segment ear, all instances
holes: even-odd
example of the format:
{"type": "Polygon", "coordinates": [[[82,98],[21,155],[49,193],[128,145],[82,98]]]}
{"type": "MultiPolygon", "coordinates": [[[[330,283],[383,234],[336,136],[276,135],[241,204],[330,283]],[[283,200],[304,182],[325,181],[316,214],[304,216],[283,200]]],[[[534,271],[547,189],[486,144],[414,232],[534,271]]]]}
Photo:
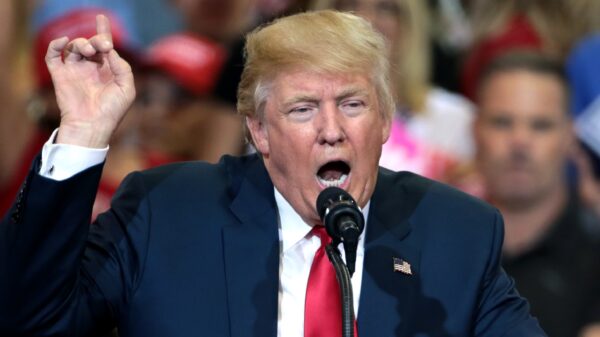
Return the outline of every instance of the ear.
{"type": "Polygon", "coordinates": [[[393,116],[388,117],[390,118],[386,118],[383,120],[384,126],[383,124],[382,140],[382,144],[384,144],[388,141],[389,137],[390,137],[392,124],[393,116]]]}
{"type": "Polygon", "coordinates": [[[269,147],[268,130],[266,129],[266,125],[260,117],[254,116],[256,117],[246,117],[246,125],[250,133],[255,147],[258,152],[265,156],[269,154],[269,147]]]}

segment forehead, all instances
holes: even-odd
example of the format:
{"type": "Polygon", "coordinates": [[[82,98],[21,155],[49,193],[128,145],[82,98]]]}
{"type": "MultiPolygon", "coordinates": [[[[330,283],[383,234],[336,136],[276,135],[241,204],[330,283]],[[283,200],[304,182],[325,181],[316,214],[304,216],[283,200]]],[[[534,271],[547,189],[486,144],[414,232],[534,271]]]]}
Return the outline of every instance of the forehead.
{"type": "Polygon", "coordinates": [[[275,99],[288,99],[297,96],[314,96],[314,98],[325,98],[325,96],[338,95],[352,93],[371,95],[374,91],[374,87],[370,78],[365,74],[336,74],[299,70],[292,70],[288,71],[284,71],[275,76],[272,82],[272,93],[271,97],[275,99]]]}
{"type": "Polygon", "coordinates": [[[536,73],[525,70],[513,70],[495,74],[488,78],[481,91],[480,100],[480,108],[482,114],[493,113],[499,113],[510,114],[523,117],[533,115],[551,117],[566,117],[566,92],[561,81],[553,75],[536,73]]]}

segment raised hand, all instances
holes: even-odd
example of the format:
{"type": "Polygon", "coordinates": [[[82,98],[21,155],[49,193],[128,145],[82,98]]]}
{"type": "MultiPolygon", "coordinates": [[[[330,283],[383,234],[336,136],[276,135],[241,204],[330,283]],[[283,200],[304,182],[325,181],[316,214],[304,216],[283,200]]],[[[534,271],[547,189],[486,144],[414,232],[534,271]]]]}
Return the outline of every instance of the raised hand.
{"type": "Polygon", "coordinates": [[[71,41],[66,37],[54,40],[50,43],[46,56],[46,62],[54,84],[57,101],[61,112],[61,122],[56,142],[89,147],[102,148],[107,146],[111,136],[133,101],[135,96],[135,90],[132,72],[129,64],[117,54],[113,47],[109,20],[104,15],[98,15],[96,21],[98,34],[89,39],[78,38],[71,41]]]}

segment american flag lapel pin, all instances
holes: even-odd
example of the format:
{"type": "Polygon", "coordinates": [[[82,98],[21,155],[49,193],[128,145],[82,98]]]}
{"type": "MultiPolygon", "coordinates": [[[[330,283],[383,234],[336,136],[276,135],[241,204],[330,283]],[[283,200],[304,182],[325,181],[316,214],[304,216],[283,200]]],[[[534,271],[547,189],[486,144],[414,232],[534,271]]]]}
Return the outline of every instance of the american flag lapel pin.
{"type": "Polygon", "coordinates": [[[400,272],[407,275],[413,275],[410,263],[409,263],[403,259],[399,258],[393,257],[393,270],[396,272],[400,272]]]}

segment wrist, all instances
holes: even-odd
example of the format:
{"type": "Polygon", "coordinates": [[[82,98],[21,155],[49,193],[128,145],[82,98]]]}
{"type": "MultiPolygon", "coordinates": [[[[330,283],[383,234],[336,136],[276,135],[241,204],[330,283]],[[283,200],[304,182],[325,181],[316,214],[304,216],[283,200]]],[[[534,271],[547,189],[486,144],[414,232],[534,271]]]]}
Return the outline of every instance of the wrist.
{"type": "Polygon", "coordinates": [[[101,149],[107,147],[112,133],[112,129],[108,129],[96,126],[92,123],[85,122],[74,125],[61,123],[59,127],[57,136],[54,143],[61,144],[67,144],[80,146],[90,148],[96,148],[101,149]]]}

